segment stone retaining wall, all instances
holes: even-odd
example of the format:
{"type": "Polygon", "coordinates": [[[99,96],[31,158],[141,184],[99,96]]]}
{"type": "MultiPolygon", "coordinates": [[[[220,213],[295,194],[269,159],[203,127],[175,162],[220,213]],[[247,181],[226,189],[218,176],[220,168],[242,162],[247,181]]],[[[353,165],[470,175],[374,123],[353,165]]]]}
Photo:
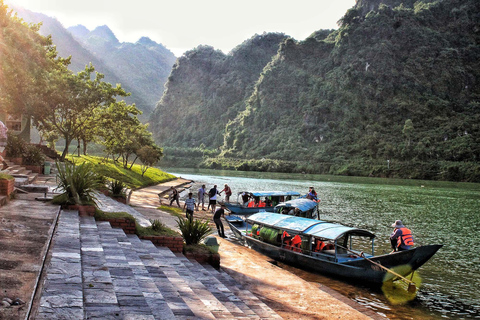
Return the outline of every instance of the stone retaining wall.
{"type": "Polygon", "coordinates": [[[159,246],[167,247],[173,252],[182,252],[183,250],[183,238],[181,237],[156,236],[140,236],[141,239],[150,240],[154,245],[159,246]]]}
{"type": "Polygon", "coordinates": [[[110,225],[114,228],[119,228],[123,229],[126,234],[135,234],[136,232],[135,221],[129,220],[131,219],[119,218],[115,218],[117,219],[105,220],[110,222],[110,225]]]}

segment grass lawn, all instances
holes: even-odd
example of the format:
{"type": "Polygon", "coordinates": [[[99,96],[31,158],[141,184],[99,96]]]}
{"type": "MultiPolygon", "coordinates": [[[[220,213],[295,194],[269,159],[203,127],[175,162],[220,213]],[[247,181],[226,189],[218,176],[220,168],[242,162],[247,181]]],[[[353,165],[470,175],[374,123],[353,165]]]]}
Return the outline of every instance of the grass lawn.
{"type": "Polygon", "coordinates": [[[110,159],[106,160],[102,157],[92,156],[84,156],[68,155],[66,159],[78,165],[79,164],[87,162],[93,164],[96,172],[105,177],[123,182],[130,188],[136,189],[169,181],[176,179],[176,177],[157,168],[150,167],[142,177],[141,166],[135,163],[131,169],[126,169],[119,163],[115,163],[110,159]]]}

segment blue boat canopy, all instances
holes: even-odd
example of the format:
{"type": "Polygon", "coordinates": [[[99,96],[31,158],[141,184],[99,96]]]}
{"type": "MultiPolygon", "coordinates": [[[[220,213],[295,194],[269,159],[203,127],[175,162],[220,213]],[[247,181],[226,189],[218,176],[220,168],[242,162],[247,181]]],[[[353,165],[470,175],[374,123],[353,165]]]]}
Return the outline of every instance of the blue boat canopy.
{"type": "Polygon", "coordinates": [[[281,209],[280,208],[286,207],[297,208],[303,212],[313,209],[317,207],[318,203],[312,200],[304,198],[300,198],[296,199],[285,202],[280,203],[276,206],[275,207],[274,211],[277,212],[281,209]]]}
{"type": "Polygon", "coordinates": [[[243,191],[238,193],[239,194],[246,193],[252,195],[256,197],[277,196],[298,196],[302,195],[298,192],[294,191],[243,191]]]}
{"type": "Polygon", "coordinates": [[[335,240],[346,234],[353,235],[363,236],[371,238],[375,238],[375,235],[367,230],[348,227],[339,224],[331,223],[324,221],[292,216],[266,212],[260,212],[250,216],[245,220],[251,224],[260,224],[284,230],[289,230],[298,232],[308,236],[308,235],[324,239],[335,240]]]}

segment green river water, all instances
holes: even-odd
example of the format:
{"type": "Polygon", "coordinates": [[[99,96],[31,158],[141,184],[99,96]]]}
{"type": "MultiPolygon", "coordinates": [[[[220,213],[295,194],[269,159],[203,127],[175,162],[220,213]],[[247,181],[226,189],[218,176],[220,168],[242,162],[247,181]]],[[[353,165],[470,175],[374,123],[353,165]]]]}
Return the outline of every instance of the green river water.
{"type": "Polygon", "coordinates": [[[401,306],[393,305],[378,291],[350,285],[340,281],[304,272],[291,267],[291,271],[311,281],[322,283],[340,292],[377,313],[381,317],[392,319],[434,319],[438,318],[457,319],[480,319],[480,250],[478,251],[480,240],[480,184],[409,180],[293,174],[286,174],[168,168],[167,172],[195,181],[192,189],[195,195],[200,184],[205,183],[208,189],[217,184],[220,191],[227,182],[234,192],[231,201],[236,201],[235,193],[245,190],[291,190],[307,193],[309,186],[314,186],[321,200],[319,207],[321,219],[369,230],[376,234],[376,254],[390,251],[389,236],[392,231],[391,224],[399,218],[412,230],[416,245],[429,244],[444,244],[443,248],[426,264],[419,271],[423,284],[415,300],[401,306]]]}

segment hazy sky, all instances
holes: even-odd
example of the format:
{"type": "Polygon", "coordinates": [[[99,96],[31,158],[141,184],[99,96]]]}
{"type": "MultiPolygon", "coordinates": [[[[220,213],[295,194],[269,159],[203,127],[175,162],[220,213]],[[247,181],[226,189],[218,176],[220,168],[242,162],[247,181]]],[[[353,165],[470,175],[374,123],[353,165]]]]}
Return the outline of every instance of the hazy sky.
{"type": "Polygon", "coordinates": [[[298,40],[302,40],[315,31],[321,29],[337,29],[336,23],[348,9],[354,6],[355,0],[245,0],[239,1],[223,0],[49,0],[6,0],[5,4],[14,3],[35,12],[40,12],[56,18],[66,27],[82,24],[92,31],[97,26],[108,25],[121,42],[135,42],[144,35],[164,45],[178,56],[184,52],[201,44],[210,45],[227,53],[233,48],[256,33],[271,32],[282,32],[298,40]]]}

